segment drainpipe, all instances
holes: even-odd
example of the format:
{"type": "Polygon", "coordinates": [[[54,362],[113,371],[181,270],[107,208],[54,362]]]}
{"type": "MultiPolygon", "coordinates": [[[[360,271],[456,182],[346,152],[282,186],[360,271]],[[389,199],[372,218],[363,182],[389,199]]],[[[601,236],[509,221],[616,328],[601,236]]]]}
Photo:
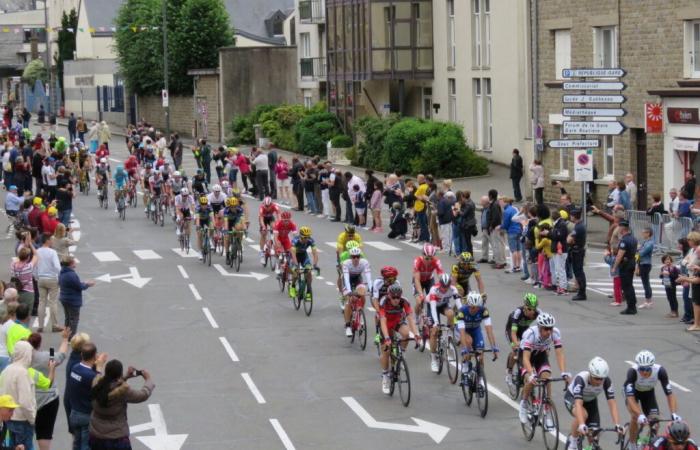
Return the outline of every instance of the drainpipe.
{"type": "MultiPolygon", "coordinates": [[[[533,118],[532,125],[532,134],[533,142],[536,137],[537,127],[539,121],[539,105],[538,101],[539,93],[538,60],[538,13],[537,0],[530,0],[531,19],[531,55],[532,77],[532,114],[533,118]]],[[[541,159],[541,152],[535,151],[535,159],[541,159]]]]}

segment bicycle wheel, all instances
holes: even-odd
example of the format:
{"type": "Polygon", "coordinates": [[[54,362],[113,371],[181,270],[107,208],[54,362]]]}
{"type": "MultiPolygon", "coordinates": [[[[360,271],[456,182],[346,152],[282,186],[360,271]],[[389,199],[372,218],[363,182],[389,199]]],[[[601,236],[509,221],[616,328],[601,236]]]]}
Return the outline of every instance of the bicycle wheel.
{"type": "MultiPolygon", "coordinates": [[[[461,383],[461,387],[464,399],[467,406],[471,406],[473,399],[473,392],[471,384],[468,380],[468,375],[465,380],[461,383]]],[[[463,361],[462,366],[463,371],[465,366],[463,361]]]]}
{"type": "Polygon", "coordinates": [[[185,238],[184,231],[182,230],[180,230],[179,240],[181,252],[183,252],[184,254],[185,248],[185,238]]]}
{"type": "Polygon", "coordinates": [[[307,292],[308,295],[305,296],[303,300],[304,304],[304,309],[306,316],[310,316],[311,313],[313,308],[313,295],[310,283],[306,288],[307,292]]]}
{"type": "Polygon", "coordinates": [[[287,280],[287,272],[286,268],[284,268],[277,277],[279,286],[280,287],[280,291],[283,292],[285,291],[285,287],[287,280]]]}
{"type": "MultiPolygon", "coordinates": [[[[527,441],[531,441],[533,438],[538,424],[538,420],[539,414],[532,414],[527,417],[529,418],[528,422],[524,424],[521,421],[521,426],[524,436],[527,441]]],[[[528,402],[531,409],[533,408],[531,402],[528,402]]]]}
{"type": "Polygon", "coordinates": [[[367,329],[366,318],[364,310],[360,309],[359,312],[358,336],[358,340],[360,344],[360,346],[363,351],[366,349],[367,341],[367,329]]]}
{"type": "Polygon", "coordinates": [[[446,356],[447,373],[451,384],[455,384],[458,378],[459,372],[459,362],[458,357],[459,353],[457,347],[453,338],[449,336],[447,341],[446,356]]]}
{"type": "Polygon", "coordinates": [[[208,266],[211,266],[213,249],[211,247],[211,243],[208,238],[207,241],[207,251],[206,256],[205,258],[208,266]]]}
{"type": "Polygon", "coordinates": [[[202,246],[201,250],[202,256],[202,260],[203,264],[206,264],[207,259],[207,255],[209,252],[209,248],[208,250],[209,245],[208,238],[205,232],[204,235],[201,240],[202,242],[202,246]]]}
{"type": "Polygon", "coordinates": [[[541,409],[541,425],[543,433],[543,439],[548,450],[556,450],[559,443],[559,425],[557,412],[554,403],[550,400],[546,400],[541,409]]]}
{"type": "Polygon", "coordinates": [[[236,251],[235,262],[236,267],[235,268],[236,272],[239,272],[243,257],[243,245],[241,241],[239,241],[241,240],[237,241],[236,251]]]}
{"type": "Polygon", "coordinates": [[[407,365],[403,357],[399,357],[397,364],[397,378],[399,394],[404,407],[408,407],[411,397],[411,389],[410,376],[407,365]]]}
{"type": "Polygon", "coordinates": [[[628,448],[629,442],[629,423],[625,423],[624,427],[623,427],[625,431],[624,436],[621,438],[619,442],[620,446],[620,450],[625,450],[628,448]]]}
{"type": "Polygon", "coordinates": [[[296,294],[293,299],[295,309],[298,310],[300,309],[302,300],[305,290],[305,281],[300,278],[304,276],[302,274],[297,275],[300,277],[297,281],[297,290],[296,294]]]}
{"type": "Polygon", "coordinates": [[[481,418],[485,418],[488,411],[488,387],[485,372],[483,367],[479,366],[478,374],[476,381],[476,392],[477,402],[479,409],[481,418]]]}
{"type": "Polygon", "coordinates": [[[126,217],[126,207],[124,203],[123,199],[120,199],[119,210],[119,214],[122,221],[125,221],[126,217]]]}
{"type": "Polygon", "coordinates": [[[427,343],[429,339],[429,329],[425,324],[425,318],[423,315],[421,321],[421,325],[419,328],[420,333],[421,331],[421,336],[422,338],[421,343],[419,347],[419,352],[423,353],[426,347],[427,343]]]}
{"type": "Polygon", "coordinates": [[[440,334],[437,339],[437,343],[438,347],[436,355],[437,356],[438,368],[437,375],[440,375],[442,372],[444,363],[446,358],[445,351],[445,342],[440,334]]]}
{"type": "Polygon", "coordinates": [[[164,203],[160,203],[157,211],[158,215],[158,222],[162,228],[164,225],[165,213],[164,208],[165,210],[165,206],[162,204],[164,203]]]}
{"type": "Polygon", "coordinates": [[[509,397],[513,400],[517,400],[520,394],[520,376],[518,371],[518,367],[517,363],[514,363],[510,373],[511,373],[511,383],[508,384],[509,397]]]}
{"type": "MultiPolygon", "coordinates": [[[[394,349],[393,347],[389,350],[391,351],[390,362],[391,366],[390,367],[391,373],[390,390],[389,395],[392,396],[395,390],[398,378],[398,374],[397,361],[398,361],[394,355],[394,349]]],[[[393,345],[397,345],[399,344],[391,344],[393,345]]]]}
{"type": "Polygon", "coordinates": [[[186,232],[185,235],[185,253],[188,254],[189,254],[190,246],[190,237],[189,232],[186,232]]]}

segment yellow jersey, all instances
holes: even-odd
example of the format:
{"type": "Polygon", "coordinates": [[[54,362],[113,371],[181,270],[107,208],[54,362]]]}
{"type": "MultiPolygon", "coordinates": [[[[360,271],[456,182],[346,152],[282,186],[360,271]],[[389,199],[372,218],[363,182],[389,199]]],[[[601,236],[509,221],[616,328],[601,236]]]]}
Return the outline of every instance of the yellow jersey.
{"type": "Polygon", "coordinates": [[[416,191],[415,190],[415,195],[416,199],[414,205],[414,209],[416,212],[420,212],[424,211],[426,206],[424,201],[419,199],[420,196],[426,196],[429,187],[427,183],[422,183],[424,184],[419,185],[416,191]]]}
{"type": "Polygon", "coordinates": [[[362,238],[356,230],[351,239],[345,231],[340,233],[337,239],[337,250],[343,252],[341,251],[345,251],[345,247],[348,241],[353,240],[357,242],[361,247],[362,243],[362,238]]]}

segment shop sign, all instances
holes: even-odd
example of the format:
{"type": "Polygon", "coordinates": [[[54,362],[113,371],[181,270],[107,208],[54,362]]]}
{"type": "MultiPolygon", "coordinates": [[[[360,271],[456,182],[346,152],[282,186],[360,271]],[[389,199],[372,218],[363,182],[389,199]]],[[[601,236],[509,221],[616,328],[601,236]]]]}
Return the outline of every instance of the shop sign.
{"type": "Polygon", "coordinates": [[[698,108],[667,108],[667,118],[670,123],[679,124],[700,124],[700,119],[699,112],[698,108]]]}
{"type": "Polygon", "coordinates": [[[673,149],[679,151],[694,152],[698,152],[700,145],[700,140],[678,139],[673,139],[673,149]]]}

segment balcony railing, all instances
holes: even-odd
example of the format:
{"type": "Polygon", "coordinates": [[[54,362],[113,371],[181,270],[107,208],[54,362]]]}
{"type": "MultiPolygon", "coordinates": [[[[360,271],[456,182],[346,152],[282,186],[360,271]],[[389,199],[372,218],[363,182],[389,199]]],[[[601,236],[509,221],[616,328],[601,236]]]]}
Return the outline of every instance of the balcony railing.
{"type": "Polygon", "coordinates": [[[326,57],[317,57],[313,58],[300,58],[300,70],[302,79],[321,80],[325,80],[327,77],[326,57]]]}
{"type": "Polygon", "coordinates": [[[299,19],[301,23],[325,23],[325,11],[322,0],[299,0],[299,19]]]}

